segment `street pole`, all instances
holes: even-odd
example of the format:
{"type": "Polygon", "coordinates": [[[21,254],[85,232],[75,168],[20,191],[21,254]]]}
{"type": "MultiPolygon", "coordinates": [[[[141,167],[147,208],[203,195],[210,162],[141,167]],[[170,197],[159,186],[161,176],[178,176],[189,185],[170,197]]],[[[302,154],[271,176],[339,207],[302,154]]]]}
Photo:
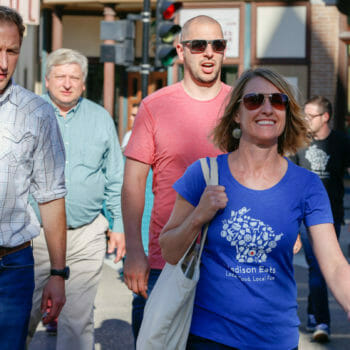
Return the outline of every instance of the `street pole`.
{"type": "Polygon", "coordinates": [[[142,98],[146,97],[148,93],[148,82],[150,70],[149,57],[149,43],[150,21],[151,14],[150,11],[150,0],[144,0],[144,8],[142,13],[143,31],[142,52],[141,75],[141,82],[142,98]]]}

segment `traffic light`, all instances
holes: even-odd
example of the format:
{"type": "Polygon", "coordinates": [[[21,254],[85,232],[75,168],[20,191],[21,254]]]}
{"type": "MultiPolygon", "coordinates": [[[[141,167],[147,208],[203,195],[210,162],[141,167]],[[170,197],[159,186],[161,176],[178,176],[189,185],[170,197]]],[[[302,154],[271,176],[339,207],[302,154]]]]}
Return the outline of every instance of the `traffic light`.
{"type": "Polygon", "coordinates": [[[166,67],[172,65],[176,56],[177,56],[176,49],[174,46],[174,42],[176,35],[180,33],[181,27],[173,22],[175,15],[176,11],[182,6],[181,2],[168,1],[162,0],[157,0],[156,15],[156,42],[155,63],[155,67],[158,68],[166,67]]]}
{"type": "Polygon", "coordinates": [[[135,29],[135,25],[133,21],[129,19],[124,20],[120,20],[112,22],[108,21],[101,21],[101,32],[100,36],[101,40],[113,40],[117,42],[114,44],[102,44],[101,49],[100,62],[113,62],[116,64],[127,66],[134,64],[134,47],[135,29]]]}
{"type": "Polygon", "coordinates": [[[350,16],[350,5],[349,0],[337,0],[337,7],[339,11],[348,16],[350,16]]]}

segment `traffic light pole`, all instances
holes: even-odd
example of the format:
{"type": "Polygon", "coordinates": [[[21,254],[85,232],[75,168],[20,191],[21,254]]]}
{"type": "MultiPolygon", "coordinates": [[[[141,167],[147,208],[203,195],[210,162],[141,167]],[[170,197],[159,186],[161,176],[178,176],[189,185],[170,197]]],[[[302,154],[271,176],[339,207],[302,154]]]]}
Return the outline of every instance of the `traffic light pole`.
{"type": "Polygon", "coordinates": [[[157,52],[158,48],[159,48],[161,43],[161,39],[159,35],[158,34],[160,24],[162,20],[161,7],[161,0],[157,0],[156,5],[156,44],[155,63],[155,67],[161,67],[161,63],[158,57],[157,52]]]}
{"type": "Polygon", "coordinates": [[[142,17],[143,27],[142,53],[141,74],[141,84],[142,98],[146,97],[148,93],[148,82],[150,70],[149,57],[149,43],[150,21],[151,16],[150,9],[150,0],[144,0],[144,8],[142,14],[141,12],[142,17]]]}

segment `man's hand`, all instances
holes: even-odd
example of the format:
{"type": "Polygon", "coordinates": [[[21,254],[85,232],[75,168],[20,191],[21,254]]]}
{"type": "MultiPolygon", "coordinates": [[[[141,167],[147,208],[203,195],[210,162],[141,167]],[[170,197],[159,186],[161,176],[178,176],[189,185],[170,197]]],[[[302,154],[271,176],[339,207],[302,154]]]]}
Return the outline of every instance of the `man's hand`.
{"type": "Polygon", "coordinates": [[[140,252],[135,254],[127,254],[124,264],[124,281],[128,288],[135,293],[147,298],[148,280],[149,276],[150,268],[147,257],[144,252],[140,252]]]}
{"type": "MultiPolygon", "coordinates": [[[[51,266],[52,269],[62,269],[65,267],[66,245],[66,226],[65,205],[64,198],[60,198],[46,203],[39,204],[39,207],[49,253],[51,266]]],[[[41,310],[44,315],[48,308],[49,309],[48,314],[43,317],[43,323],[45,324],[54,320],[59,314],[65,302],[65,280],[60,276],[51,276],[43,291],[41,306],[41,310]]]]}
{"type": "Polygon", "coordinates": [[[124,179],[122,191],[122,210],[124,227],[126,238],[126,247],[127,253],[124,265],[124,280],[127,287],[135,293],[147,298],[147,288],[150,269],[147,257],[145,254],[142,242],[141,226],[145,200],[145,195],[146,183],[150,165],[128,158],[127,159],[125,165],[124,179]]]}
{"type": "Polygon", "coordinates": [[[66,300],[65,295],[65,281],[62,277],[58,276],[51,276],[43,291],[41,305],[41,311],[43,315],[42,319],[44,324],[47,324],[52,321],[56,319],[59,315],[64,305],[66,300]]]}
{"type": "Polygon", "coordinates": [[[109,239],[108,240],[108,246],[107,253],[112,254],[116,249],[116,257],[114,261],[114,263],[116,263],[122,259],[125,255],[126,251],[125,246],[125,237],[124,233],[112,232],[110,231],[108,234],[109,239]]]}

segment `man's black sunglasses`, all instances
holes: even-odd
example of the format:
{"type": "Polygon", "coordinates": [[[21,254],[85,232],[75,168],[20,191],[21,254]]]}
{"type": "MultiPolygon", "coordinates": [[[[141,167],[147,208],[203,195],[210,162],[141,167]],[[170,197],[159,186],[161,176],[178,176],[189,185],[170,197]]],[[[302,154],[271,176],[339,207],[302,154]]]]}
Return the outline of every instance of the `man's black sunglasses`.
{"type": "Polygon", "coordinates": [[[223,53],[225,49],[227,44],[227,40],[223,39],[206,40],[202,39],[193,39],[195,40],[190,40],[182,41],[181,44],[188,46],[192,54],[193,53],[203,53],[206,49],[208,44],[211,44],[212,46],[213,51],[220,53],[223,53]]]}

